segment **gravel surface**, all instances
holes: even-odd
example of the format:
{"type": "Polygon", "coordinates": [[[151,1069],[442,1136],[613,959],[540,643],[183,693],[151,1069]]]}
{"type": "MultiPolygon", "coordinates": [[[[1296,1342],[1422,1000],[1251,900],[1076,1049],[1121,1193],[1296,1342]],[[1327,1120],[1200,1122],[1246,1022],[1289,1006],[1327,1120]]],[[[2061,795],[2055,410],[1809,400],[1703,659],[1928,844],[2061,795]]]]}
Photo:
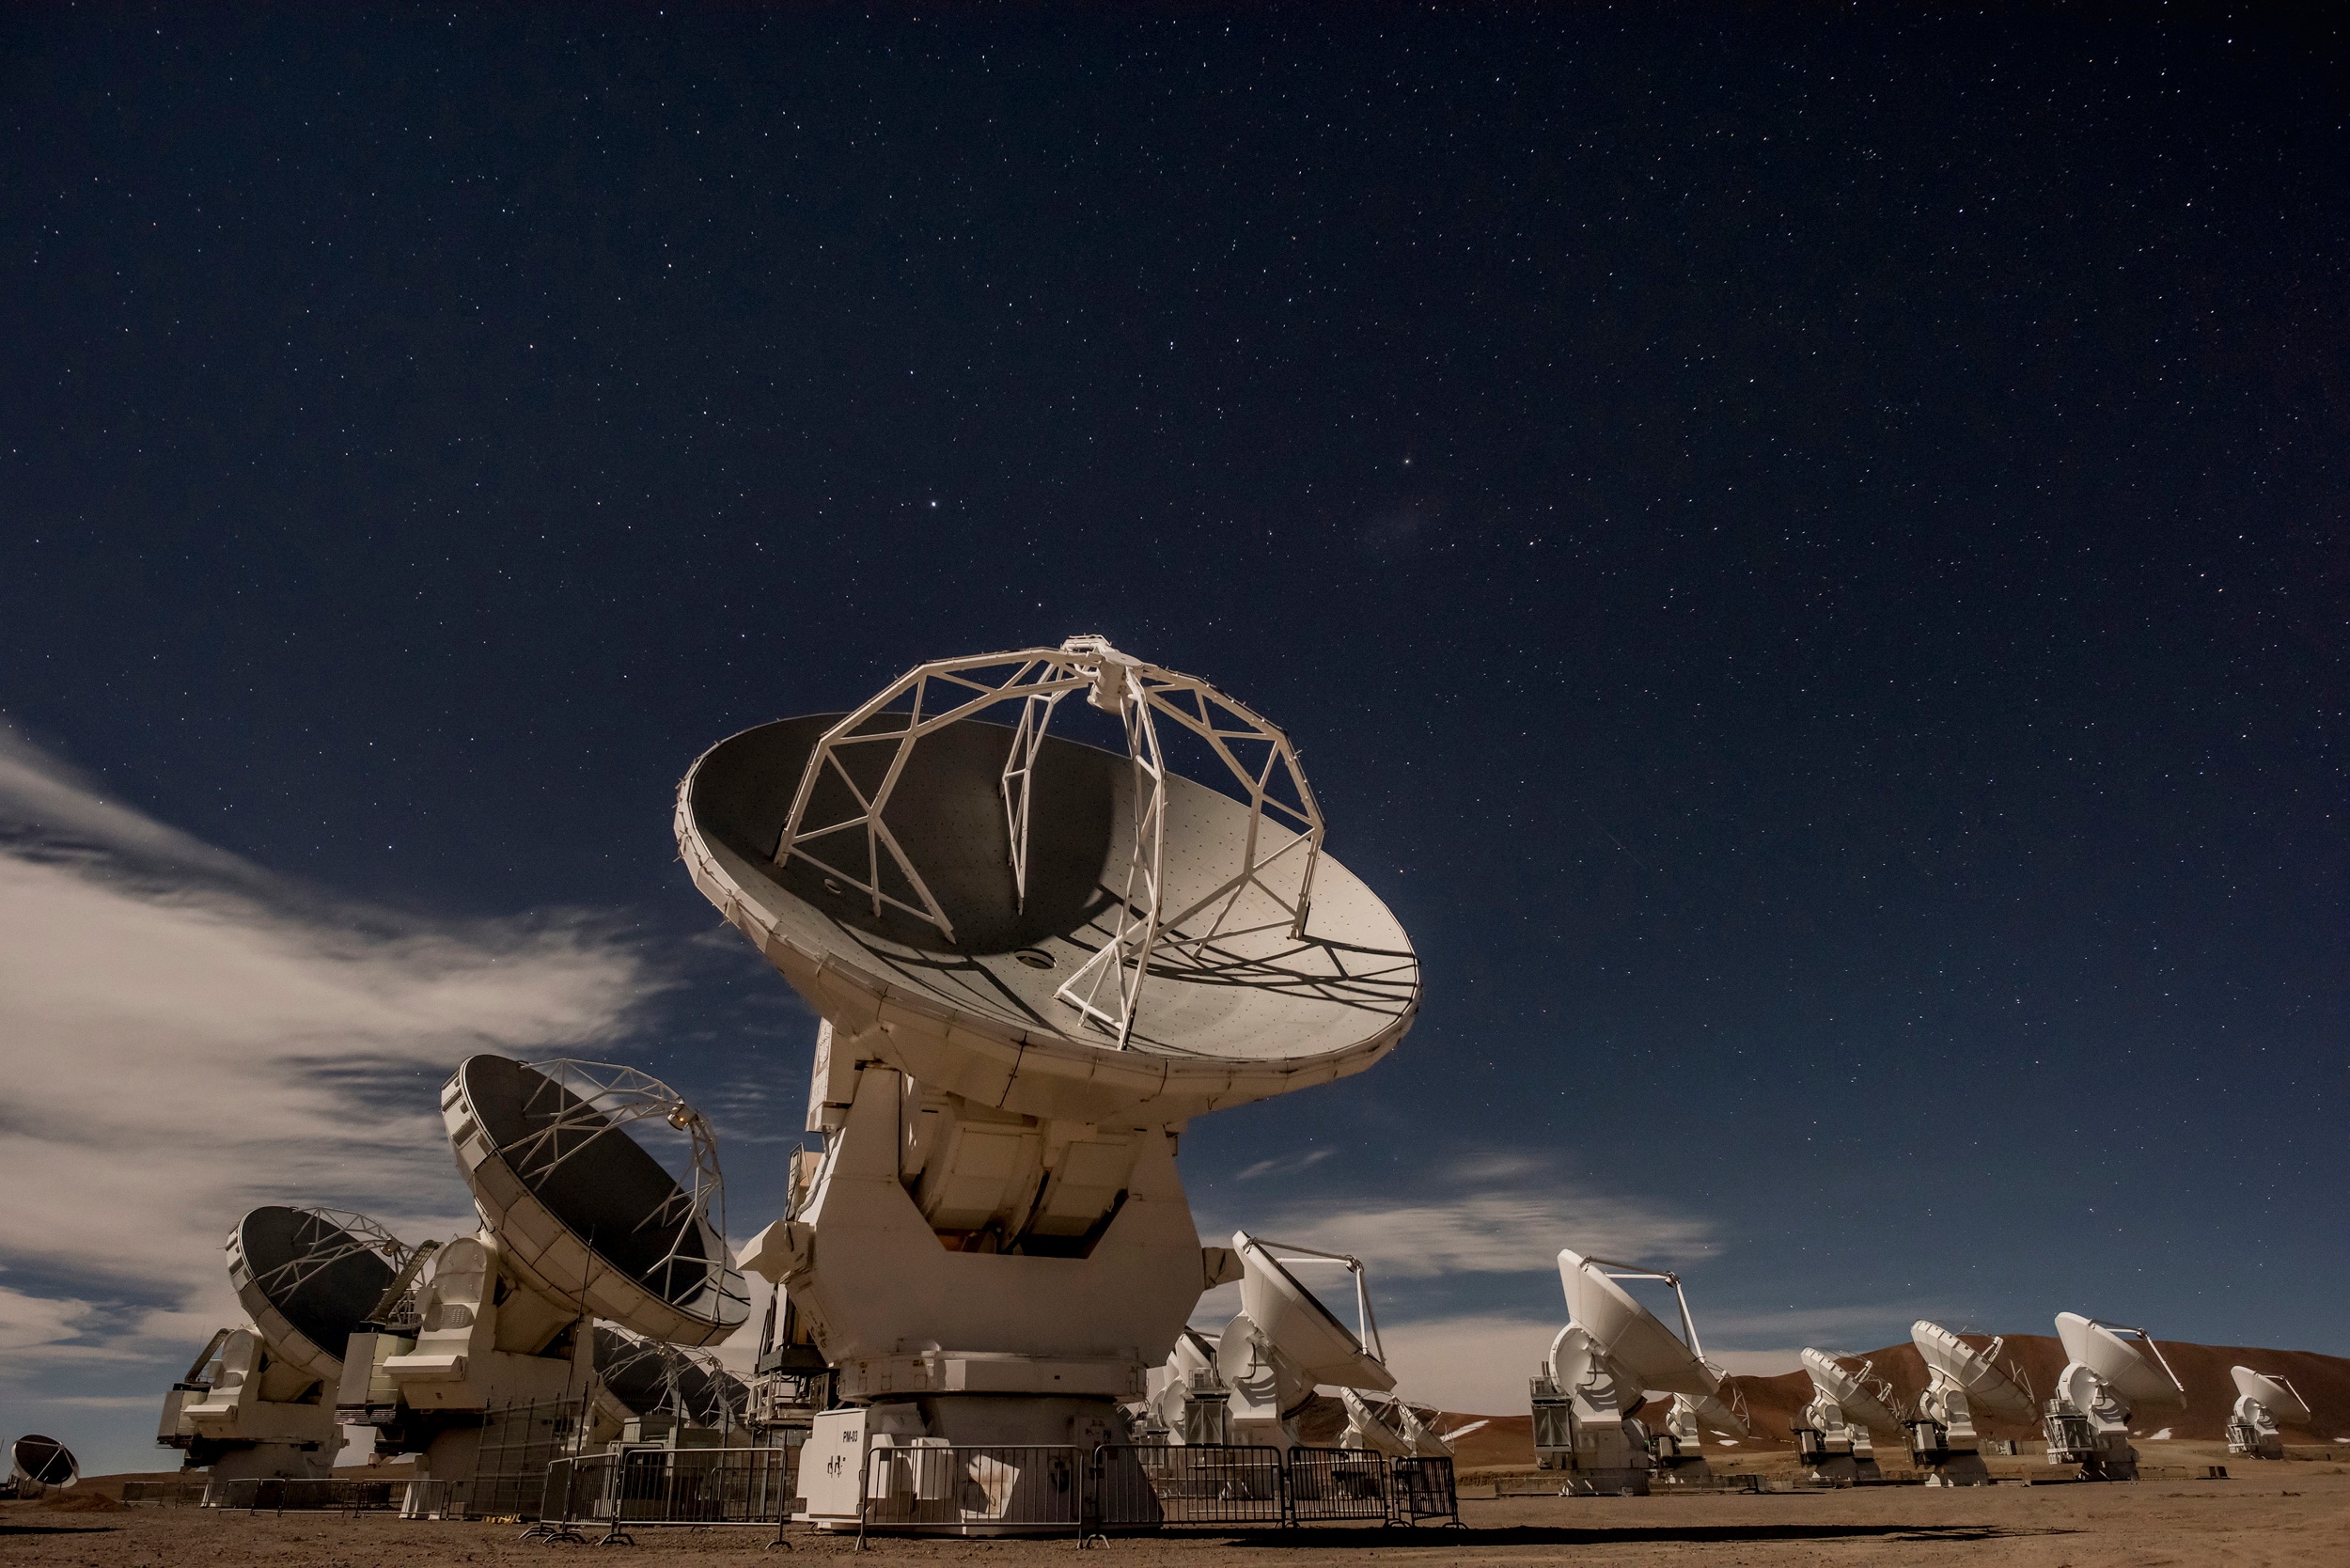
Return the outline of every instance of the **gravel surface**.
{"type": "MultiPolygon", "coordinates": [[[[1463,1530],[1424,1525],[1415,1531],[1338,1527],[1288,1531],[1203,1531],[1117,1539],[1091,1560],[1139,1565],[1360,1562],[1367,1558],[1435,1563],[1572,1562],[1581,1568],[1618,1564],[1797,1565],[1896,1563],[2074,1568],[2350,1563],[2350,1479],[2336,1466],[2271,1464],[2232,1481],[1937,1490],[1903,1486],[1792,1495],[1465,1500],[1463,1530]]],[[[258,1568],[422,1568],[446,1564],[540,1564],[569,1557],[675,1565],[781,1561],[764,1531],[639,1530],[634,1550],[518,1543],[518,1527],[334,1517],[249,1516],[190,1509],[62,1508],[0,1504],[0,1563],[106,1568],[186,1568],[192,1564],[252,1564],[258,1568]]],[[[874,1539],[868,1561],[1015,1563],[1073,1557],[1073,1540],[874,1539]]],[[[854,1542],[794,1529],[788,1537],[795,1559],[847,1557],[854,1542]]]]}

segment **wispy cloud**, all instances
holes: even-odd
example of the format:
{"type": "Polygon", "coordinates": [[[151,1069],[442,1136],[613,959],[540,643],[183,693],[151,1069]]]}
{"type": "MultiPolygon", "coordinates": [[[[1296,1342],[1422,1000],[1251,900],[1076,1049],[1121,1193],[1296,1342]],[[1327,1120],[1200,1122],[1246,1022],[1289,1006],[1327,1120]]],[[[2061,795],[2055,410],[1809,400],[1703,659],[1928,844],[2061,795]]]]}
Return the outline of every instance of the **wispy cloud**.
{"type": "Polygon", "coordinates": [[[9,1377],[95,1358],[182,1356],[233,1311],[220,1245],[234,1218],[259,1201],[319,1203],[361,1209],[418,1238],[464,1224],[469,1206],[440,1133],[434,1090],[454,1062],[480,1049],[540,1057],[611,1040],[657,983],[617,934],[588,917],[443,922],[321,898],[123,806],[11,731],[0,728],[0,1061],[11,1089],[0,1110],[0,1167],[10,1173],[0,1215],[0,1335],[9,1377]]]}
{"type": "Polygon", "coordinates": [[[72,1340],[83,1334],[94,1310],[90,1302],[71,1297],[43,1297],[0,1285],[0,1351],[13,1356],[29,1349],[72,1340]]]}
{"type": "Polygon", "coordinates": [[[1640,1197],[1594,1191],[1553,1177],[1538,1163],[1481,1165],[1460,1172],[1468,1190],[1405,1202],[1347,1202],[1292,1205],[1268,1215],[1261,1228],[1268,1234],[1360,1257],[1378,1278],[1415,1279],[1468,1273],[1540,1273],[1552,1269],[1559,1248],[1671,1263],[1708,1256],[1717,1247],[1712,1222],[1640,1197]]]}
{"type": "Polygon", "coordinates": [[[1238,1172],[1233,1179],[1238,1182],[1256,1180],[1266,1176],[1292,1174],[1304,1171],[1330,1157],[1333,1150],[1318,1149],[1296,1157],[1265,1159],[1252,1164],[1238,1172]]]}

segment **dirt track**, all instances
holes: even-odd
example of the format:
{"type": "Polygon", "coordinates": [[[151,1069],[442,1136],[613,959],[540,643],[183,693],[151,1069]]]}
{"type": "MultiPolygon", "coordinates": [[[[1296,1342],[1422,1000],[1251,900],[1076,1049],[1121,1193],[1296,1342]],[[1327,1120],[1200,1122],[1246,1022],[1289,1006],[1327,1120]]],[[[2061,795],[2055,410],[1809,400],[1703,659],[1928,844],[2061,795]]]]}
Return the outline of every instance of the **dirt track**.
{"type": "MultiPolygon", "coordinates": [[[[1904,1486],[1793,1495],[1583,1499],[1525,1498],[1463,1502],[1465,1530],[1382,1531],[1373,1527],[1252,1533],[1225,1531],[1117,1540],[1094,1560],[1140,1564],[1333,1563],[1376,1559],[1431,1562],[1563,1562],[1594,1565],[1686,1563],[1694,1548],[1709,1565],[1973,1564],[2038,1568],[2350,1562],[2350,1478],[2339,1466],[2304,1464],[2242,1466],[2237,1480],[1934,1491],[1904,1486]]],[[[387,1517],[251,1517],[191,1509],[75,1512],[15,1504],[0,1509],[0,1562],[103,1568],[252,1563],[264,1568],[423,1568],[444,1564],[521,1565],[587,1552],[585,1547],[518,1544],[516,1526],[403,1523],[387,1517]]],[[[1023,1562],[1073,1553],[1071,1539],[1040,1541],[876,1540],[867,1560],[1023,1562]]],[[[675,1566],[781,1560],[762,1550],[765,1532],[644,1531],[624,1560],[644,1557],[675,1566]]],[[[795,1530],[790,1536],[795,1558],[846,1556],[854,1543],[795,1530]]]]}

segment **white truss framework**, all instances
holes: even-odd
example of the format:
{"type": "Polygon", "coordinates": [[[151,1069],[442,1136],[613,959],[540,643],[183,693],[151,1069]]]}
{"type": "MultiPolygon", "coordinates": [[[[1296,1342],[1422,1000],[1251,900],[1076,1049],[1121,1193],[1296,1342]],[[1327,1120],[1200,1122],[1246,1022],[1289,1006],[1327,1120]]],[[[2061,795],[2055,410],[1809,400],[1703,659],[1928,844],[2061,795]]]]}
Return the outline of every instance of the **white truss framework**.
{"type": "Polygon", "coordinates": [[[610,1324],[603,1326],[621,1346],[617,1354],[596,1368],[598,1375],[609,1386],[619,1374],[647,1360],[655,1362],[662,1394],[655,1408],[694,1425],[729,1430],[741,1424],[744,1413],[740,1400],[747,1391],[725,1368],[716,1355],[706,1349],[690,1349],[638,1336],[610,1324]],[[700,1389],[689,1388],[689,1373],[699,1373],[700,1389]]]}
{"type": "MultiPolygon", "coordinates": [[[[274,1303],[288,1300],[320,1272],[361,1252],[381,1255],[398,1277],[415,1251],[378,1222],[360,1213],[298,1205],[292,1212],[305,1216],[295,1234],[300,1250],[291,1260],[253,1277],[264,1298],[274,1303]]],[[[321,1347],[339,1356],[341,1347],[321,1347]]]]}
{"type": "Polygon", "coordinates": [[[748,1300],[739,1283],[729,1284],[730,1268],[723,1247],[725,1230],[724,1189],[712,1130],[701,1114],[666,1084],[633,1067],[567,1058],[525,1064],[538,1075],[525,1105],[536,1128],[497,1151],[520,1179],[532,1187],[603,1136],[628,1137],[622,1128],[655,1118],[688,1137],[690,1171],[667,1199],[640,1220],[637,1228],[666,1235],[666,1252],[650,1273],[667,1282],[682,1272],[699,1276],[711,1292],[728,1299],[748,1300]],[[721,1240],[714,1256],[703,1245],[705,1234],[721,1240]]]}
{"type": "Polygon", "coordinates": [[[800,859],[866,898],[876,919],[888,908],[931,925],[954,943],[953,924],[885,822],[886,808],[920,738],[1008,701],[1022,703],[1001,781],[1016,897],[1025,909],[1033,769],[1056,705],[1072,692],[1086,691],[1089,704],[1121,719],[1133,776],[1132,852],[1108,939],[1055,994],[1125,1047],[1130,1041],[1152,956],[1161,944],[1198,962],[1208,943],[1273,927],[1227,927],[1242,898],[1254,886],[1281,909],[1290,939],[1304,938],[1324,822],[1290,740],[1277,727],[1203,681],[1134,659],[1098,636],[1073,636],[1058,650],[1033,649],[936,661],[917,666],[824,731],[804,769],[773,859],[779,868],[800,859]],[[1251,809],[1239,864],[1231,875],[1179,911],[1167,911],[1164,878],[1167,773],[1157,729],[1163,718],[1194,734],[1229,769],[1251,809]],[[810,825],[806,819],[818,785],[828,774],[849,792],[856,809],[838,821],[810,825]],[[887,766],[870,792],[841,760],[847,747],[889,746],[887,766]],[[810,852],[809,846],[842,834],[863,837],[863,875],[810,852]],[[1268,852],[1262,828],[1268,819],[1293,835],[1268,852]],[[910,901],[884,888],[885,864],[903,880],[910,901]],[[1294,888],[1286,893],[1266,875],[1284,861],[1281,881],[1294,869],[1294,888]]]}
{"type": "MultiPolygon", "coordinates": [[[[1713,1397],[1741,1423],[1751,1431],[1757,1428],[1757,1421],[1751,1413],[1743,1388],[1732,1382],[1724,1366],[1700,1356],[1701,1363],[1716,1379],[1716,1388],[1713,1397]]],[[[1888,1409],[1898,1407],[1888,1403],[1888,1409]]]]}

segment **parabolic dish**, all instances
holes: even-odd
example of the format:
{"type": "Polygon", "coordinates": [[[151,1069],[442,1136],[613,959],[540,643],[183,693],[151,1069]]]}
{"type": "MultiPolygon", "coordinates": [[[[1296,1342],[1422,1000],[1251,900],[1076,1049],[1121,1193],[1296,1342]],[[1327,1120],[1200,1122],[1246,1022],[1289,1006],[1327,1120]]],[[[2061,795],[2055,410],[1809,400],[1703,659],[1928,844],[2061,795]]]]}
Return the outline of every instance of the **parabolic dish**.
{"type": "Polygon", "coordinates": [[[1743,1439],[1752,1435],[1750,1420],[1742,1411],[1726,1403],[1717,1395],[1683,1395],[1689,1400],[1693,1412],[1703,1428],[1727,1437],[1743,1439]]]}
{"type": "Polygon", "coordinates": [[[47,1486],[62,1487],[70,1484],[78,1475],[78,1463],[71,1451],[58,1440],[40,1435],[29,1434],[17,1438],[11,1446],[12,1467],[16,1476],[47,1486]]]}
{"type": "Polygon", "coordinates": [[[243,1307],[280,1360],[329,1384],[339,1382],[346,1345],[390,1284],[396,1269],[366,1237],[348,1230],[337,1216],[323,1211],[270,1205],[252,1210],[241,1220],[227,1243],[228,1273],[243,1307]]]}
{"type": "Polygon", "coordinates": [[[1569,1249],[1560,1250],[1558,1261],[1571,1322],[1584,1329],[1597,1351],[1639,1377],[1644,1389],[1663,1393],[1713,1394],[1718,1382],[1696,1353],[1595,1262],[1569,1249]]]}
{"type": "Polygon", "coordinates": [[[1232,1238],[1245,1268],[1241,1287],[1244,1313],[1308,1383],[1386,1392],[1396,1387],[1392,1372],[1366,1351],[1355,1333],[1346,1327],[1261,1242],[1243,1231],[1232,1238]]]}
{"type": "Polygon", "coordinates": [[[2313,1419],[2306,1402],[2282,1379],[2242,1366],[2231,1368],[2231,1375],[2239,1395],[2265,1405],[2273,1418],[2281,1424],[2305,1425],[2313,1419]]]}
{"type": "Polygon", "coordinates": [[[739,1420],[748,1392],[737,1378],[666,1343],[635,1338],[601,1324],[594,1332],[596,1369],[609,1393],[631,1412],[639,1416],[667,1410],[698,1426],[722,1426],[728,1417],[739,1420]]]}
{"type": "MultiPolygon", "coordinates": [[[[1045,737],[1029,769],[1026,900],[1015,881],[1004,783],[1015,730],[969,719],[926,733],[907,751],[885,808],[886,830],[922,876],[955,934],[885,903],[879,916],[842,878],[873,876],[860,834],[817,839],[782,867],[775,858],[805,770],[821,738],[844,715],[819,714],[765,724],[724,741],[698,759],[679,788],[676,837],[697,886],[836,1028],[882,1040],[891,1064],[958,1093],[1019,1113],[1106,1120],[1141,1106],[1172,1120],[1359,1073],[1387,1052],[1412,1024],[1420,980],[1410,939],[1379,898],[1324,850],[1315,862],[1305,936],[1292,936],[1289,912],[1257,884],[1162,936],[1149,962],[1126,1047],[1055,993],[1111,939],[1134,853],[1136,789],[1128,758],[1057,736],[1045,737]]],[[[1178,913],[1228,879],[1255,823],[1260,853],[1297,835],[1216,789],[1170,775],[1164,816],[1163,907],[1178,913]]],[[[835,752],[865,792],[879,788],[897,748],[885,743],[835,752]]],[[[814,784],[805,822],[854,814],[849,788],[828,770],[814,784]]],[[[878,734],[895,715],[876,715],[865,725],[878,734]]]]}
{"type": "Polygon", "coordinates": [[[452,1146],[484,1219],[504,1249],[504,1261],[533,1289],[650,1338],[695,1346],[722,1340],[748,1318],[748,1295],[723,1240],[678,1182],[656,1159],[596,1106],[534,1068],[499,1055],[468,1058],[445,1087],[441,1104],[452,1146]]]}
{"type": "Polygon", "coordinates": [[[1982,1352],[1966,1344],[1959,1336],[1928,1320],[1913,1323],[1912,1341],[1929,1368],[1939,1371],[1964,1393],[1971,1409],[2016,1419],[2029,1419],[2033,1413],[2031,1398],[1982,1352]]]}
{"type": "Polygon", "coordinates": [[[2054,1321],[2070,1361],[2088,1367],[2128,1404],[2184,1405],[2184,1393],[2144,1350],[2115,1334],[2103,1324],[2075,1313],[2059,1313],[2054,1321]]]}
{"type": "Polygon", "coordinates": [[[1903,1426],[1902,1418],[1882,1402],[1856,1373],[1827,1353],[1808,1347],[1800,1350],[1800,1359],[1815,1385],[1838,1404],[1848,1421],[1855,1421],[1875,1433],[1893,1433],[1903,1426]]]}

